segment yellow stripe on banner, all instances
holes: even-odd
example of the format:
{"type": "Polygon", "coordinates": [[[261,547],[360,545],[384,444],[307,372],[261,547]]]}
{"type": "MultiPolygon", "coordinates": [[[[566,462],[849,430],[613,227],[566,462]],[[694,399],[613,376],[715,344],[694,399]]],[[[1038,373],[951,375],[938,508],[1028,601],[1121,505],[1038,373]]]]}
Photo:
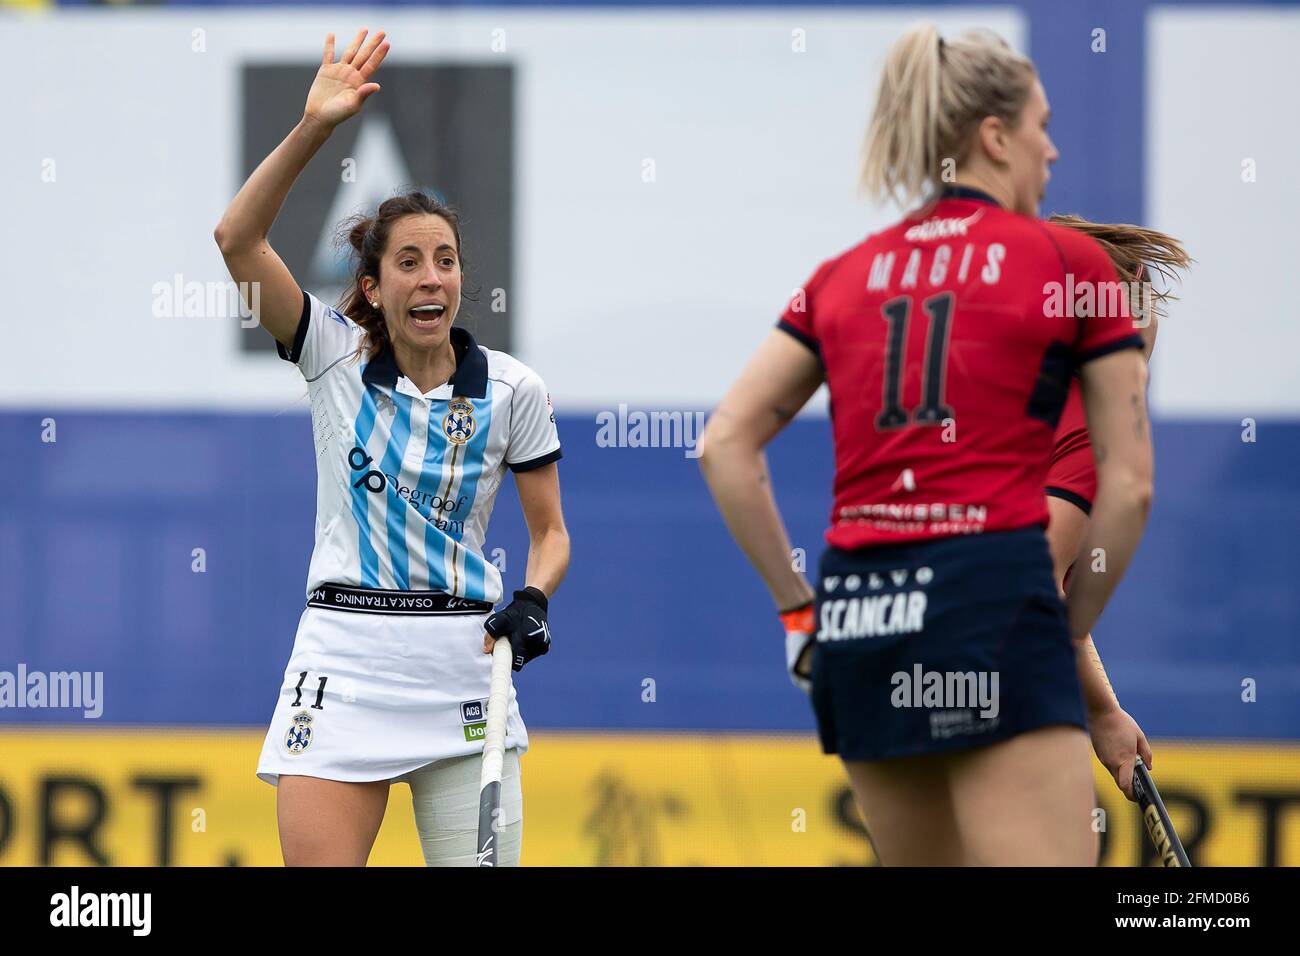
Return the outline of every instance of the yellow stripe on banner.
{"type": "Polygon", "coordinates": [[[51,7],[54,0],[0,0],[0,8],[21,9],[45,9],[51,7]]]}
{"type": "MultiPolygon", "coordinates": [[[[264,734],[260,731],[164,730],[63,731],[55,729],[27,731],[0,730],[0,865],[281,865],[277,828],[275,789],[254,776],[264,734]],[[6,804],[13,817],[4,819],[6,804]]],[[[392,787],[387,819],[377,840],[372,862],[399,865],[423,864],[407,787],[392,787]]]]}
{"type": "MultiPolygon", "coordinates": [[[[523,864],[536,865],[861,865],[875,862],[839,763],[821,754],[812,737],[738,734],[596,734],[544,731],[531,735],[533,747],[523,761],[525,817],[523,864]]],[[[253,776],[264,734],[253,730],[78,730],[0,730],[0,865],[280,865],[274,789],[253,776]]],[[[1156,741],[1154,775],[1184,845],[1203,865],[1300,865],[1300,746],[1156,741]]],[[[1134,805],[1124,800],[1102,768],[1096,767],[1106,865],[1132,866],[1155,861],[1134,805]]],[[[376,865],[421,865],[408,787],[396,786],[370,862],[376,865]]]]}
{"type": "MultiPolygon", "coordinates": [[[[870,865],[876,862],[839,761],[823,755],[812,737],[729,735],[587,735],[544,733],[524,761],[525,819],[524,863],[587,865],[870,865]]],[[[1300,865],[1300,746],[1155,741],[1153,775],[1183,843],[1203,865],[1300,865]]],[[[1149,865],[1157,860],[1134,804],[1125,800],[1104,768],[1094,762],[1099,808],[1095,821],[1102,843],[1102,863],[1114,866],[1149,865]]]]}

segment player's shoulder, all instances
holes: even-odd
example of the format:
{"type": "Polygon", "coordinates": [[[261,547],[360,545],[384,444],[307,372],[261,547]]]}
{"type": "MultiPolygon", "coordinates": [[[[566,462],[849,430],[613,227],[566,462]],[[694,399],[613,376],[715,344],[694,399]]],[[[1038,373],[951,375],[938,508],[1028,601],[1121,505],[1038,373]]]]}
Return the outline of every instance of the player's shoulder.
{"type": "Polygon", "coordinates": [[[541,387],[542,379],[537,372],[514,356],[506,352],[487,348],[481,345],[477,347],[484,353],[487,363],[489,379],[516,390],[532,385],[541,387]]]}
{"type": "Polygon", "coordinates": [[[1057,249],[1067,271],[1075,271],[1083,267],[1104,269],[1110,265],[1110,258],[1098,241],[1092,237],[1073,228],[1046,220],[1036,219],[1030,220],[1026,217],[1022,217],[1033,224],[1041,235],[1057,249]]]}
{"type": "Polygon", "coordinates": [[[867,256],[873,242],[879,234],[870,234],[854,245],[823,261],[819,264],[806,284],[805,291],[811,294],[822,289],[835,277],[847,273],[843,267],[867,256]]]}
{"type": "Polygon", "coordinates": [[[305,298],[305,306],[310,308],[313,319],[336,324],[349,333],[356,335],[363,335],[365,331],[360,325],[351,318],[307,290],[303,290],[305,298]]]}

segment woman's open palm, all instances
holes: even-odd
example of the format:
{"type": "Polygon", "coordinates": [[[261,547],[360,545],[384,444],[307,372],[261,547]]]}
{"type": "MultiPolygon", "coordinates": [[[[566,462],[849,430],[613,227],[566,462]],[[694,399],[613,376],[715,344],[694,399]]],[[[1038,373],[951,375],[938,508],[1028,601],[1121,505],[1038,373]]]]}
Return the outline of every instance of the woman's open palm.
{"type": "Polygon", "coordinates": [[[367,41],[367,29],[362,29],[344,52],[338,63],[334,62],[334,34],[327,35],[321,66],[309,92],[304,114],[333,128],[359,111],[367,98],[380,89],[379,84],[369,81],[384,59],[389,49],[389,44],[384,41],[385,34],[380,31],[367,41]]]}

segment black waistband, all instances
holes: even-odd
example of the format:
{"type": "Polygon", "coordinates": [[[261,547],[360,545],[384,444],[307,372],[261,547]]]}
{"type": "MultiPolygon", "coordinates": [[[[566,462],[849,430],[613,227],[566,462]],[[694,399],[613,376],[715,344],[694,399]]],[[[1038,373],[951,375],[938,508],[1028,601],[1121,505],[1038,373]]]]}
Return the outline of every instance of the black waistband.
{"type": "Polygon", "coordinates": [[[375,589],[333,584],[325,584],[309,592],[307,606],[364,613],[418,615],[460,615],[489,613],[494,606],[489,602],[454,596],[440,591],[400,590],[375,589]]]}

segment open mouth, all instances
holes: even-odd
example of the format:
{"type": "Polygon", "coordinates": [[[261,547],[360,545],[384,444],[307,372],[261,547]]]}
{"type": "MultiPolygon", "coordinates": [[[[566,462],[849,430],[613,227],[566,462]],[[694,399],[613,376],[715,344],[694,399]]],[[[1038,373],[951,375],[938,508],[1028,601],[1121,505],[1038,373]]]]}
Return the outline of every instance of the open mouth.
{"type": "Polygon", "coordinates": [[[445,314],[445,306],[438,304],[428,304],[409,309],[408,314],[416,328],[434,328],[445,314]]]}

